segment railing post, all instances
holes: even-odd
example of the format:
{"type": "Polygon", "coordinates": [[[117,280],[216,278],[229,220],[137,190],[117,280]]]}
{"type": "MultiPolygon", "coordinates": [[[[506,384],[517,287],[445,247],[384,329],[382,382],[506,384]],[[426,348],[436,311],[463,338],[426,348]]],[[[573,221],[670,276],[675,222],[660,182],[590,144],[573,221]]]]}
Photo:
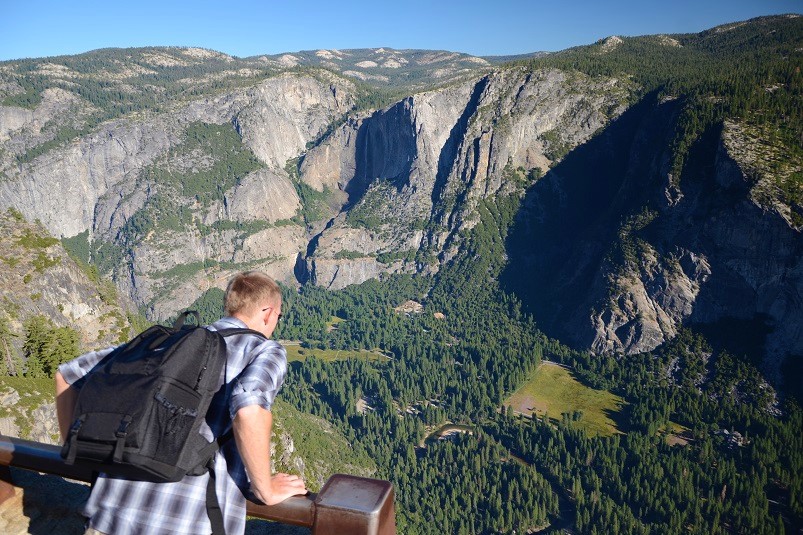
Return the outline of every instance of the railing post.
{"type": "Polygon", "coordinates": [[[336,535],[348,533],[371,535],[396,535],[393,486],[387,481],[359,477],[341,474],[335,474],[327,481],[315,499],[315,519],[312,529],[312,535],[336,535]]]}
{"type": "Polygon", "coordinates": [[[9,467],[0,465],[0,505],[15,495],[15,489],[12,483],[12,479],[10,469],[9,467]]]}

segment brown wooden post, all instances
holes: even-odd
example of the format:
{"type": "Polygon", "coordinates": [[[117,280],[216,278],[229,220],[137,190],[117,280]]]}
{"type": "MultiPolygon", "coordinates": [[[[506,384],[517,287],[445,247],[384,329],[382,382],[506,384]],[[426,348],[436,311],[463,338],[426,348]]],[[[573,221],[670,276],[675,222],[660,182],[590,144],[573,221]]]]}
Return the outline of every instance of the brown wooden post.
{"type": "Polygon", "coordinates": [[[394,491],[390,482],[341,474],[335,474],[327,481],[315,499],[316,513],[312,531],[313,535],[336,535],[345,533],[371,535],[395,535],[394,491]]]}
{"type": "Polygon", "coordinates": [[[0,465],[0,505],[15,495],[15,488],[12,483],[12,479],[10,469],[9,467],[0,465]]]}

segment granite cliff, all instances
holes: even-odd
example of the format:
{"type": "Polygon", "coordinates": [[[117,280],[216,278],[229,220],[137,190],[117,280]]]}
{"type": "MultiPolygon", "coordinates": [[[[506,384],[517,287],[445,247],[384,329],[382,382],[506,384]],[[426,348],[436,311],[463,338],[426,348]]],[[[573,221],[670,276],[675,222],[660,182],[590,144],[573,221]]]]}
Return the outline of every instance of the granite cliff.
{"type": "Polygon", "coordinates": [[[38,219],[53,235],[65,237],[85,236],[95,256],[90,258],[110,272],[120,288],[154,318],[163,318],[192,303],[211,284],[220,286],[232,268],[247,265],[263,269],[282,281],[309,280],[336,289],[390,272],[434,272],[449,256],[450,242],[461,229],[472,224],[472,201],[521,187],[506,180],[511,168],[547,169],[556,146],[577,146],[625,108],[631,85],[614,79],[597,81],[556,71],[529,72],[525,69],[506,69],[436,90],[416,94],[381,110],[354,113],[343,120],[357,99],[354,86],[347,80],[318,70],[313,74],[279,74],[252,87],[178,105],[159,115],[110,120],[88,134],[18,165],[11,160],[30,144],[36,115],[44,122],[57,120],[58,111],[45,99],[31,112],[3,106],[5,121],[7,148],[0,198],[4,206],[16,206],[29,220],[38,219]],[[207,175],[228,177],[202,191],[207,175]]]}
{"type": "Polygon", "coordinates": [[[475,202],[503,193],[521,191],[528,181],[550,167],[559,147],[579,146],[624,109],[632,88],[629,83],[612,78],[601,81],[557,71],[530,72],[524,69],[507,69],[446,88],[413,95],[390,107],[348,122],[305,155],[299,169],[301,178],[314,190],[340,192],[341,211],[313,241],[307,255],[304,277],[334,290],[385,272],[433,272],[454,253],[460,231],[473,226],[475,202]],[[524,175],[519,181],[512,178],[518,173],[524,175]]]}
{"type": "Polygon", "coordinates": [[[587,145],[571,153],[528,192],[510,238],[511,263],[505,278],[532,308],[546,329],[578,347],[598,352],[638,353],[651,350],[674,337],[681,325],[717,326],[726,345],[736,351],[756,350],[768,357],[765,365],[777,382],[784,356],[803,354],[799,301],[803,286],[801,275],[801,226],[790,217],[790,206],[765,193],[769,185],[766,161],[743,150],[750,145],[745,126],[730,122],[707,131],[696,142],[681,183],[671,175],[669,147],[682,104],[677,100],[658,101],[653,95],[627,111],[587,145]]]}

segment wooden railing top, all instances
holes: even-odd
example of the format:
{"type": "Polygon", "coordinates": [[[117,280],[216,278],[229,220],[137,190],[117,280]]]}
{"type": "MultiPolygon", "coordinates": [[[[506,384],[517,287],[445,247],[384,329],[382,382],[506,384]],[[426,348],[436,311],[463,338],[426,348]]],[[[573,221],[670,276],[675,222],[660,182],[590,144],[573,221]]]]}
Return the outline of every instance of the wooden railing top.
{"type": "MultiPolygon", "coordinates": [[[[290,498],[277,505],[269,506],[247,502],[247,513],[254,517],[310,528],[314,535],[346,534],[363,535],[395,535],[394,493],[392,485],[387,481],[335,473],[324,485],[319,493],[290,498]]],[[[73,465],[66,465],[60,455],[60,450],[58,446],[0,435],[0,466],[15,467],[55,475],[86,482],[92,481],[93,473],[99,472],[99,465],[77,462],[73,465]]]]}

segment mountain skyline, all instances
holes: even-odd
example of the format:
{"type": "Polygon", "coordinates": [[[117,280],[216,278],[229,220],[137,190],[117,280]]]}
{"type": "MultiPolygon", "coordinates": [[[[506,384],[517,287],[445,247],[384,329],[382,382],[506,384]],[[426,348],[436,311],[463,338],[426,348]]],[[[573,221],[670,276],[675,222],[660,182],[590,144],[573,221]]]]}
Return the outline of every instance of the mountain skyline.
{"type": "Polygon", "coordinates": [[[149,0],[132,4],[111,5],[94,1],[74,5],[48,1],[32,3],[4,2],[0,19],[0,61],[74,54],[105,48],[123,48],[147,46],[191,46],[211,49],[238,57],[320,49],[378,48],[447,50],[482,56],[509,55],[558,50],[591,43],[609,36],[691,33],[715,26],[769,15],[801,12],[800,3],[793,0],[710,2],[703,5],[685,0],[668,5],[656,2],[641,3],[625,0],[602,4],[584,0],[562,5],[540,5],[534,2],[506,1],[494,3],[492,9],[480,1],[432,3],[407,2],[403,13],[394,5],[370,5],[361,1],[334,5],[316,1],[302,5],[261,3],[249,0],[223,12],[213,2],[173,2],[167,5],[149,0]]]}

